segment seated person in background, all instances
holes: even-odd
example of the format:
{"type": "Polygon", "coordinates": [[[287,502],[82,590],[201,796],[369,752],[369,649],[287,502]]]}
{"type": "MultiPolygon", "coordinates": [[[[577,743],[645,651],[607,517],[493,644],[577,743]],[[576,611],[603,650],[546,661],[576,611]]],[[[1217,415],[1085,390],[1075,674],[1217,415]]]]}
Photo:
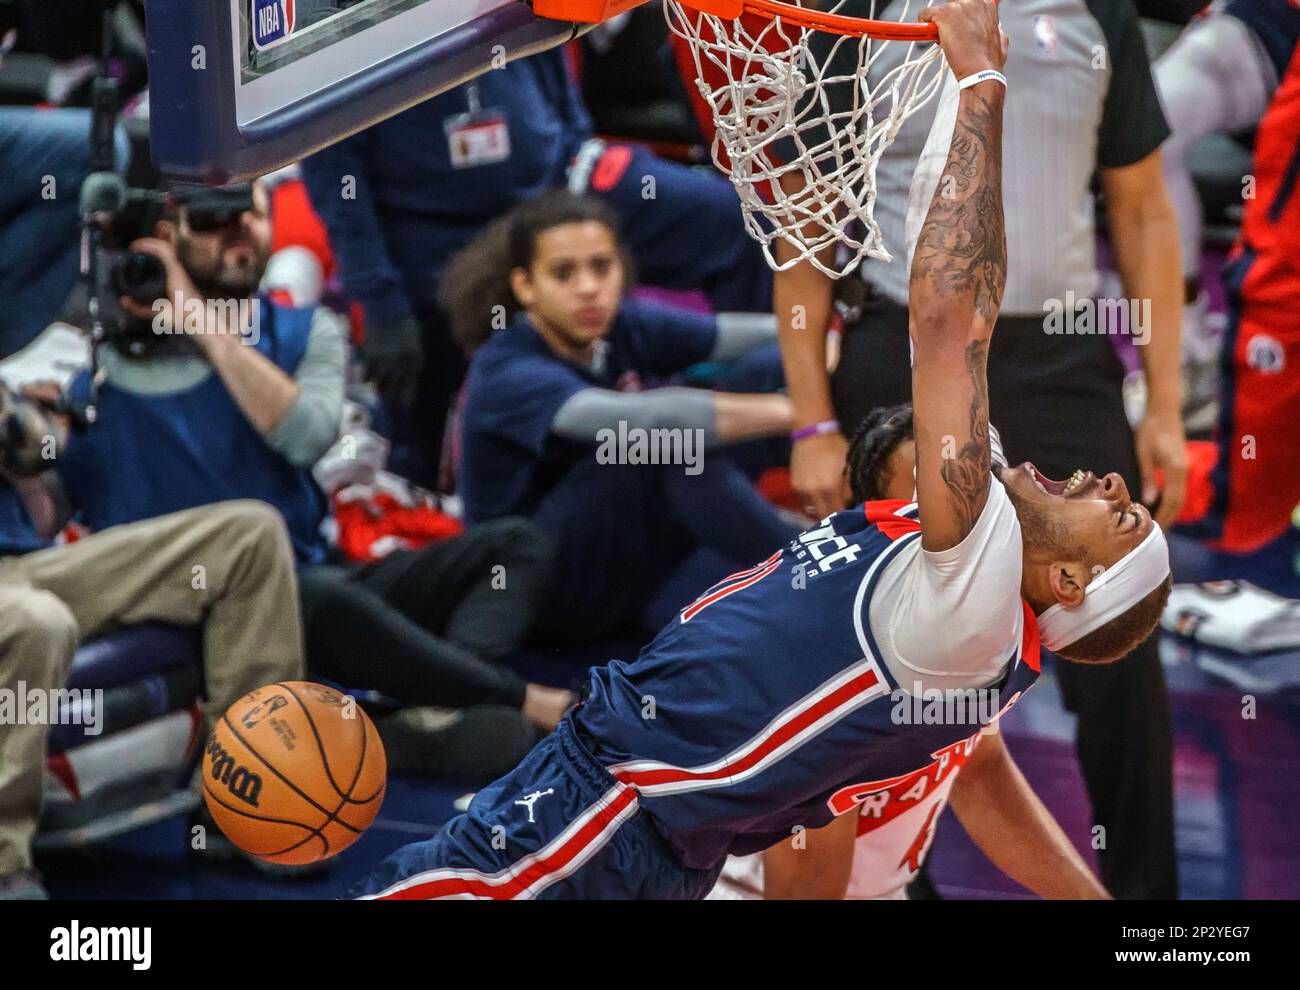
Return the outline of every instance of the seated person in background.
{"type": "MultiPolygon", "coordinates": [[[[977,846],[1012,879],[1046,899],[1095,899],[1109,896],[1016,767],[994,719],[971,738],[939,754],[933,764],[911,775],[854,785],[857,808],[841,814],[822,828],[799,833],[799,842],[787,838],[764,852],[729,859],[709,899],[907,899],[907,887],[921,872],[946,801],[977,846]]],[[[859,427],[851,442],[846,476],[855,503],[889,500],[903,504],[915,501],[915,437],[911,404],[875,409],[859,427]]],[[[991,460],[995,467],[1005,467],[996,430],[990,427],[991,460]]]]}
{"type": "Polygon", "coordinates": [[[426,487],[436,488],[447,412],[465,374],[465,361],[447,331],[447,315],[434,298],[437,282],[450,257],[470,243],[490,221],[545,192],[565,187],[603,197],[626,223],[626,242],[647,285],[705,291],[718,311],[768,310],[772,277],[755,242],[746,234],[738,196],[717,172],[661,159],[643,147],[599,141],[560,47],[512,61],[305,158],[300,169],[313,204],[327,226],[345,288],[363,309],[366,328],[364,355],[368,371],[384,395],[394,422],[396,470],[426,487]]]}
{"type": "MultiPolygon", "coordinates": [[[[265,684],[304,677],[303,653],[292,552],[280,517],[266,505],[250,501],[223,502],[97,533],[67,545],[53,546],[38,533],[21,492],[40,485],[37,476],[51,467],[47,438],[63,442],[67,429],[57,416],[0,384],[0,691],[11,694],[25,684],[27,694],[64,688],[77,644],[121,625],[151,621],[203,626],[204,732],[239,697],[265,684]],[[206,581],[194,581],[195,563],[203,564],[206,581]]],[[[45,891],[32,866],[30,844],[40,817],[49,723],[0,720],[0,899],[44,899],[45,891]]]]}
{"type": "Polygon", "coordinates": [[[719,446],[745,440],[783,436],[790,430],[790,402],[781,394],[743,394],[679,387],[637,390],[645,379],[668,377],[700,362],[732,360],[774,340],[775,326],[746,316],[738,322],[623,300],[629,270],[612,211],[598,200],[557,191],[512,212],[503,238],[487,234],[450,268],[443,297],[474,312],[496,311],[502,325],[473,355],[463,402],[459,487],[469,520],[477,523],[509,515],[527,515],[552,539],[558,550],[554,581],[537,630],[547,640],[595,639],[636,630],[651,598],[696,548],[709,547],[744,566],[761,559],[800,530],[760,497],[749,478],[719,446]],[[480,272],[471,288],[458,284],[458,272],[480,272]]]}
{"type": "MultiPolygon", "coordinates": [[[[546,571],[546,545],[523,521],[506,519],[413,552],[396,551],[378,563],[362,567],[330,566],[320,527],[329,507],[309,468],[333,443],[340,427],[344,388],[344,345],[332,319],[324,309],[289,309],[258,293],[271,239],[265,188],[258,184],[197,193],[181,201],[177,213],[133,247],[161,258],[167,271],[167,299],[250,303],[253,328],[233,325],[235,307],[209,307],[204,333],[175,332],[159,333],[145,322],[135,340],[101,348],[103,380],[95,425],[73,438],[59,468],[71,504],[95,530],[225,498],[259,497],[285,517],[298,559],[307,652],[313,671],[351,688],[376,689],[406,704],[460,708],[480,704],[507,705],[548,731],[571,701],[571,693],[528,683],[498,662],[518,644],[530,626],[546,571]]],[[[123,301],[143,321],[164,319],[168,311],[123,301]]],[[[74,399],[89,386],[87,374],[73,383],[74,399]]]]}

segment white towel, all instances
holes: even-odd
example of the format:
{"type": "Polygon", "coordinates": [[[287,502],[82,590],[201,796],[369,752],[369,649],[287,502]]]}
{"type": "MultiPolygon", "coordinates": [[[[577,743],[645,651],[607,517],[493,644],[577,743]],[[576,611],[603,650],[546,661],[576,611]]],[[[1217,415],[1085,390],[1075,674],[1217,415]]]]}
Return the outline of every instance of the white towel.
{"type": "Polygon", "coordinates": [[[49,326],[35,339],[21,350],[0,362],[0,379],[14,391],[39,382],[53,381],[65,388],[83,369],[89,366],[89,344],[85,335],[75,328],[63,323],[54,323],[49,326]]]}
{"type": "Polygon", "coordinates": [[[1277,650],[1300,648],[1300,601],[1282,598],[1245,581],[1218,581],[1199,584],[1180,584],[1175,586],[1162,618],[1162,628],[1177,635],[1245,655],[1277,650]]]}

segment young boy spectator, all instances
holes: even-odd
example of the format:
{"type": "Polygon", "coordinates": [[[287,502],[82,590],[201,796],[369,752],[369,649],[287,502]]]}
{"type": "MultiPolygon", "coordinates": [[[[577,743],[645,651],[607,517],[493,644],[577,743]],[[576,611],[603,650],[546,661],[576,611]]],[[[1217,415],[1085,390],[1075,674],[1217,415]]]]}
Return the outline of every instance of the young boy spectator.
{"type": "Polygon", "coordinates": [[[715,173],[660,159],[643,148],[597,141],[580,94],[569,73],[563,50],[556,49],[510,63],[315,154],[302,162],[302,174],[314,205],[328,228],[346,290],[363,307],[366,329],[364,357],[395,418],[395,454],[404,449],[410,460],[398,462],[398,469],[426,487],[435,488],[448,409],[465,373],[465,360],[447,333],[446,316],[435,299],[436,282],[450,256],[468,244],[493,219],[546,191],[566,186],[605,198],[626,221],[627,242],[648,285],[706,290],[718,311],[768,311],[771,277],[758,248],[744,230],[738,199],[729,184],[715,173]]]}
{"type": "Polygon", "coordinates": [[[558,549],[556,573],[538,631],[544,638],[589,639],[637,628],[648,601],[695,548],[708,547],[745,566],[760,559],[799,530],[759,496],[743,470],[719,447],[741,441],[783,436],[790,430],[790,404],[782,394],[744,394],[679,387],[642,389],[700,362],[740,359],[766,345],[769,367],[778,367],[772,322],[715,318],[623,300],[629,268],[612,209],[599,200],[556,191],[520,208],[449,273],[448,288],[454,290],[456,269],[477,269],[483,286],[509,287],[508,294],[493,299],[470,291],[448,291],[474,312],[493,311],[509,325],[489,337],[474,355],[464,396],[460,490],[471,522],[526,514],[551,538],[558,549]]]}

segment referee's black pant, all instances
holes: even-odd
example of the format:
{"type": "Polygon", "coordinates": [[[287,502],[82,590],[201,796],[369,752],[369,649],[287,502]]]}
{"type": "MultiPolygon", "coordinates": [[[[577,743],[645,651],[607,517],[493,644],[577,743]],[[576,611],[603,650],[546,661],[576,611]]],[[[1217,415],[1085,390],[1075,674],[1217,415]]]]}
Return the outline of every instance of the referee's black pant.
{"type": "MultiPolygon", "coordinates": [[[[1092,807],[1103,882],[1116,898],[1176,898],[1177,886],[1172,793],[1172,747],[1169,709],[1155,635],[1114,665],[1094,666],[1058,661],[1055,666],[1065,706],[1078,716],[1076,749],[1092,807]]],[[[990,419],[999,430],[1010,463],[1029,460],[1050,476],[1064,478],[1077,468],[1119,473],[1132,493],[1142,491],[1134,441],[1121,401],[1122,367],[1109,340],[1104,335],[1052,335],[1045,332],[1043,316],[1001,317],[998,321],[989,354],[990,419]]],[[[837,416],[847,436],[872,408],[912,400],[907,307],[877,298],[868,304],[860,321],[846,329],[832,389],[837,416]]]]}

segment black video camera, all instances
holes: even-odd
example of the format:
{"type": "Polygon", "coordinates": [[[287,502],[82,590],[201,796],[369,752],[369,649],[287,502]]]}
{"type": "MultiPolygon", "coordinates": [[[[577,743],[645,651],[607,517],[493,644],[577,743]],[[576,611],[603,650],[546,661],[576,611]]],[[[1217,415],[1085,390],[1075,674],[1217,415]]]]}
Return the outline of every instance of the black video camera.
{"type": "Polygon", "coordinates": [[[118,297],[123,296],[147,306],[166,294],[166,272],[161,261],[153,255],[129,250],[131,243],[140,238],[154,235],[156,225],[166,214],[166,194],[157,191],[127,187],[123,189],[121,205],[105,215],[102,221],[103,234],[99,244],[101,267],[105,275],[106,287],[118,297]]]}
{"type": "MultiPolygon", "coordinates": [[[[153,236],[157,222],[168,215],[169,196],[163,192],[121,186],[116,190],[117,206],[99,213],[100,234],[97,246],[98,302],[105,341],[137,354],[154,335],[150,318],[132,316],[120,307],[119,299],[124,296],[147,307],[166,295],[166,270],[155,255],[131,250],[129,245],[140,237],[153,236]]],[[[216,231],[235,222],[254,206],[252,184],[244,183],[218,188],[188,185],[173,186],[169,203],[185,210],[185,226],[197,233],[216,231]]]]}

